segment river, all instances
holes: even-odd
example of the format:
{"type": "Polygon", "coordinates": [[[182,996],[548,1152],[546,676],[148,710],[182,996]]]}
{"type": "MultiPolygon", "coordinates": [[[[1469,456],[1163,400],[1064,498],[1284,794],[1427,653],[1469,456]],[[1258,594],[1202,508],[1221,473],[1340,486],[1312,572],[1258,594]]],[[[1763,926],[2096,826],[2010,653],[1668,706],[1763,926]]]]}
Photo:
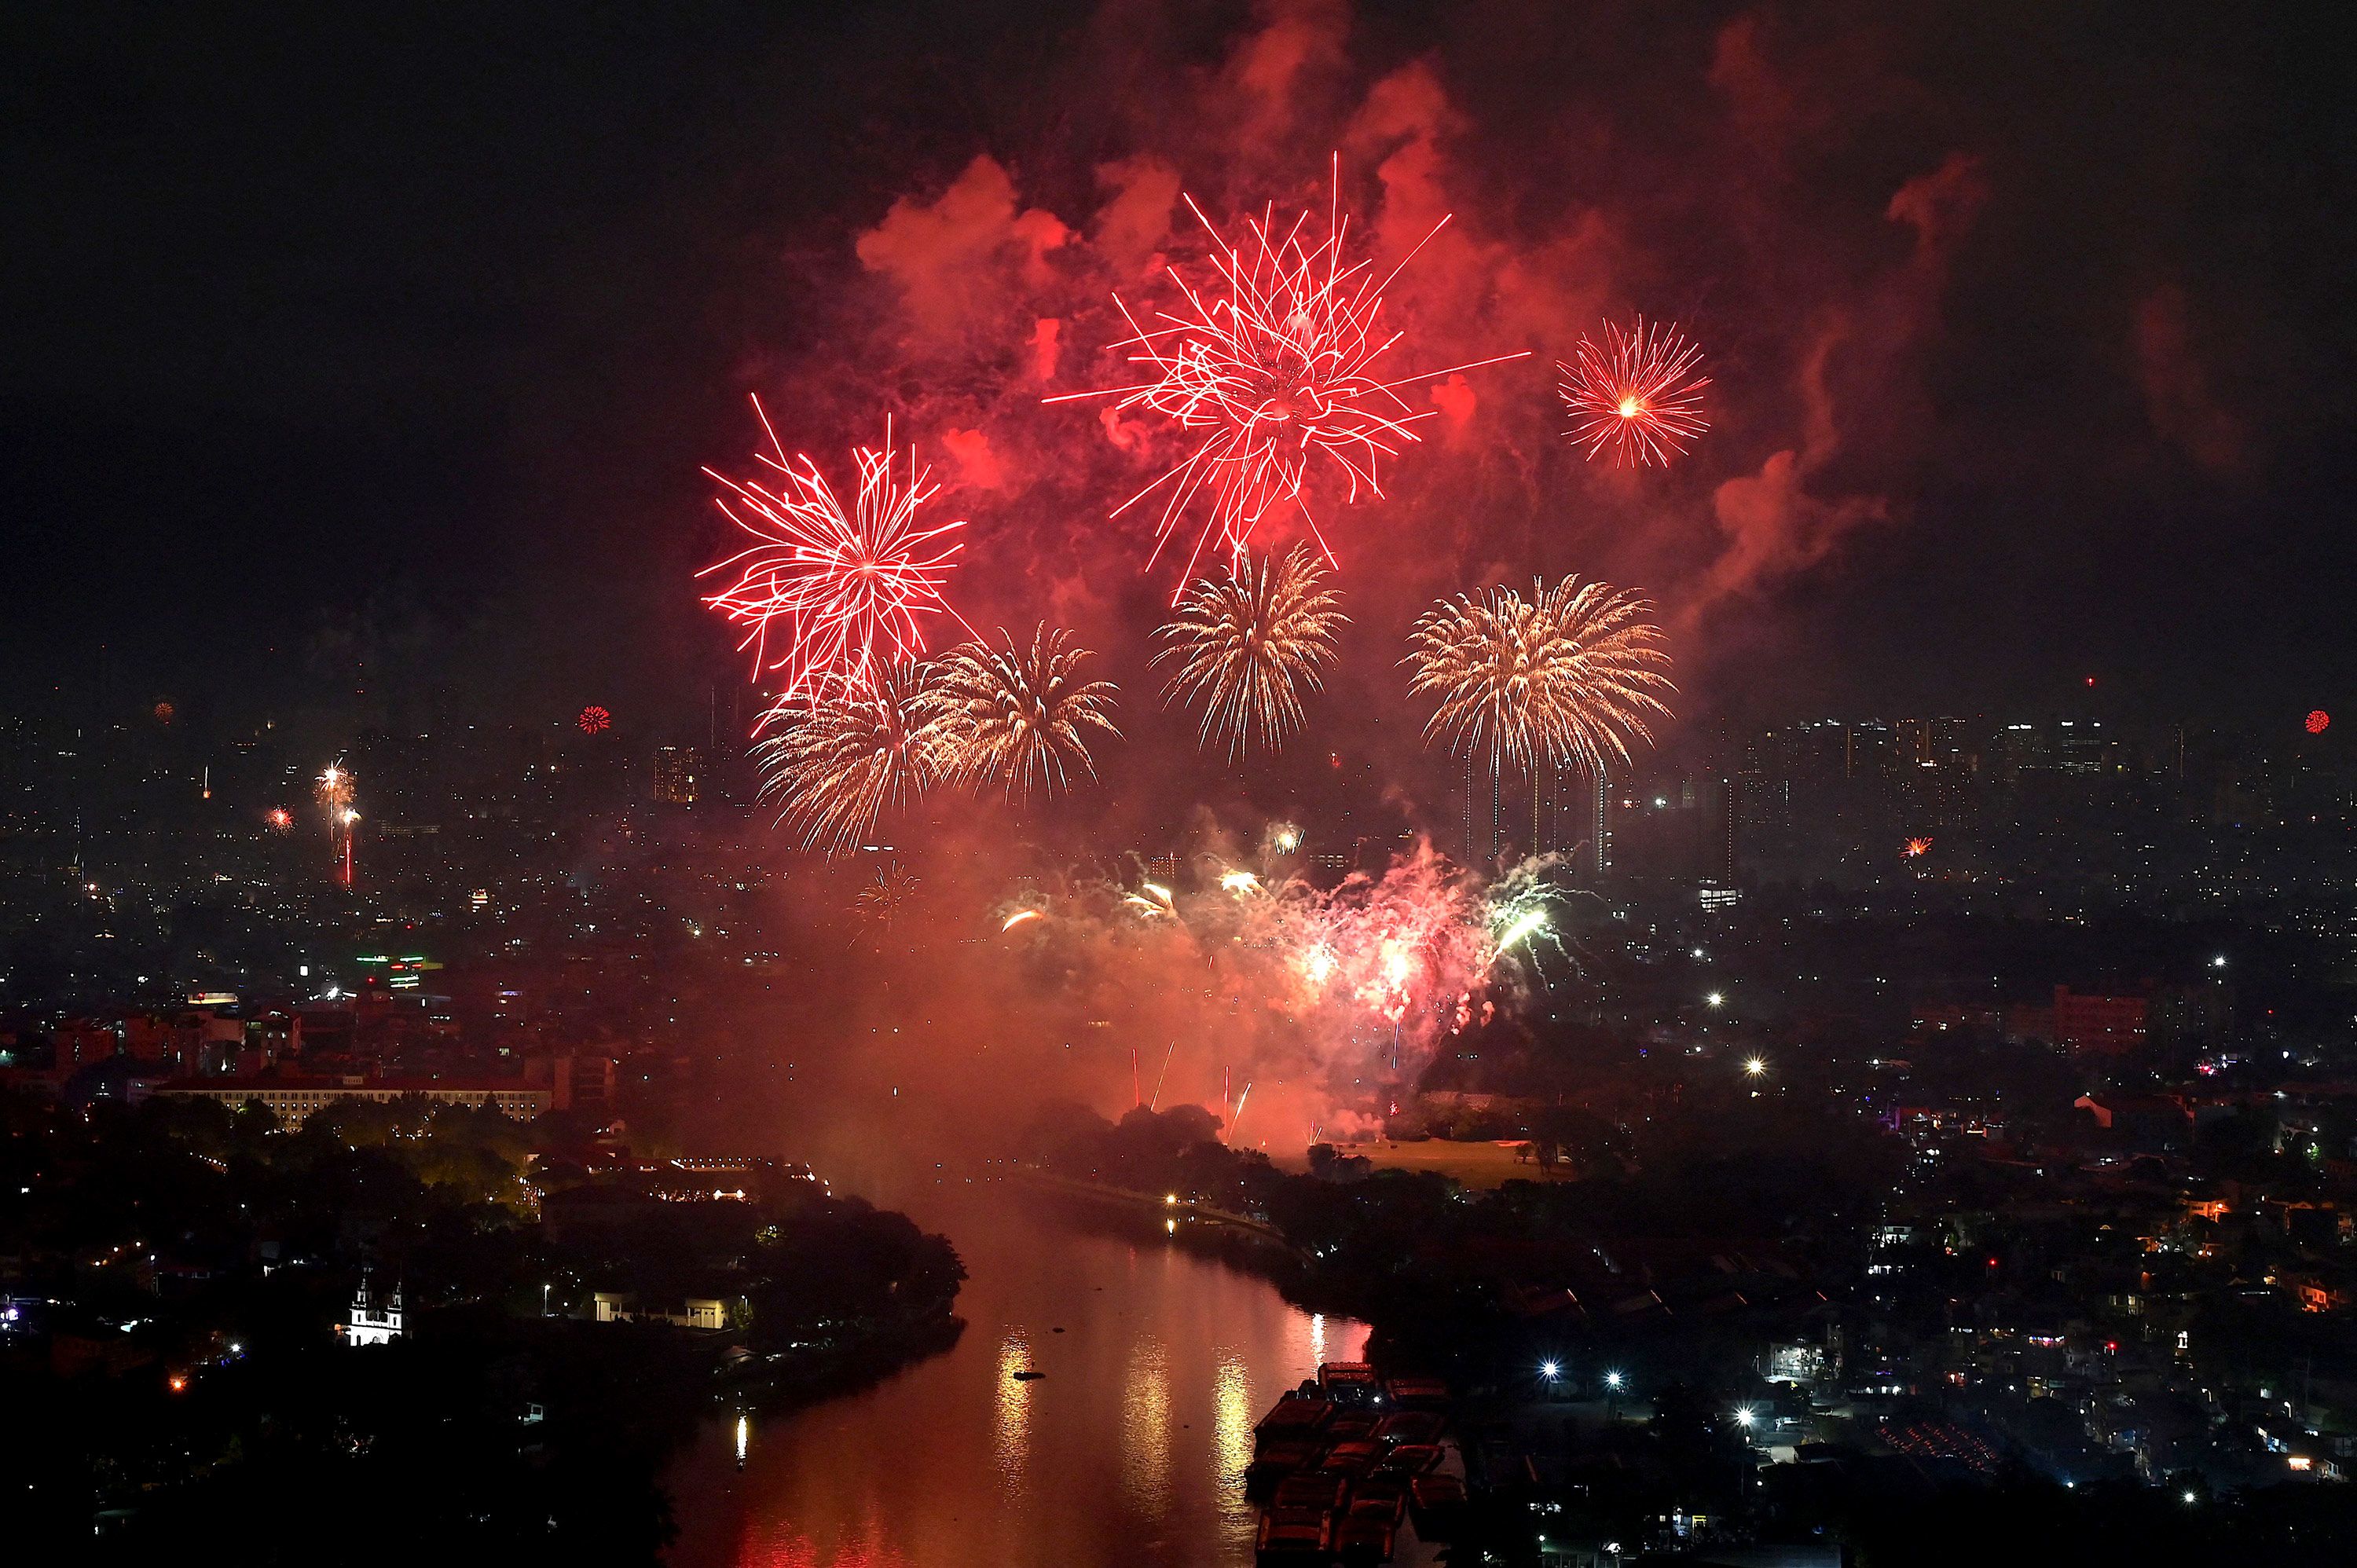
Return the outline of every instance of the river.
{"type": "Polygon", "coordinates": [[[1313,1374],[1319,1360],[1358,1359],[1366,1326],[1293,1308],[1265,1281],[1146,1231],[1134,1240],[1078,1223],[1061,1204],[1014,1187],[944,1178],[922,1191],[876,1195],[954,1240],[970,1274],[956,1308],[968,1325],[957,1346],[864,1391],[778,1417],[751,1416],[740,1434],[733,1419],[711,1423],[668,1477],[681,1525],[670,1568],[968,1568],[984,1563],[1037,1568],[1251,1563],[1256,1515],[1242,1496],[1254,1423],[1283,1390],[1313,1374]]]}

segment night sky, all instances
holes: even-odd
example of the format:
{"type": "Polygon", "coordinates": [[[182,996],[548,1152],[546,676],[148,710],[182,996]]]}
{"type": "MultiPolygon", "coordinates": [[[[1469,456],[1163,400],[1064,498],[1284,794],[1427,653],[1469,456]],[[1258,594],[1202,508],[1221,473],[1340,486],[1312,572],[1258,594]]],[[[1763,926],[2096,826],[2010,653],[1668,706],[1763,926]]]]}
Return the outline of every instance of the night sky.
{"type": "Polygon", "coordinates": [[[295,708],[543,722],[596,700],[650,738],[700,731],[709,691],[743,674],[691,575],[726,540],[700,467],[745,468],[758,392],[792,443],[834,468],[889,415],[951,484],[940,504],[974,521],[957,599],[977,625],[1072,624],[1130,691],[1134,744],[1192,743],[1153,708],[1144,661],[1168,567],[1142,575],[1151,521],[1103,513],[1157,471],[1080,409],[1039,401],[1119,379],[1110,295],[1152,299],[1158,255],[1200,255],[1182,188],[1214,215],[1325,202],[1330,155],[1373,254],[1394,258],[1443,210],[1457,217],[1394,291],[1408,371],[1530,348],[1531,360],[1469,375],[1372,504],[1332,511],[1354,626],[1333,709],[1311,713],[1310,748],[1372,716],[1413,728],[1392,660],[1415,607],[1439,593],[1577,570],[1649,590],[1679,639],[1685,711],[1752,722],[1813,714],[2056,710],[2093,673],[2123,716],[2190,716],[2288,733],[2310,706],[2357,711],[2351,635],[2352,93],[2323,7],[2170,5],[1003,5],[24,6],[11,9],[0,159],[8,186],[0,443],[9,522],[0,708],[88,710],[104,683],[111,704],[172,700],[227,723],[295,708]],[[1587,465],[1562,442],[1549,366],[1605,316],[1674,317],[1706,347],[1714,428],[1677,468],[1631,475],[1587,465]]]}

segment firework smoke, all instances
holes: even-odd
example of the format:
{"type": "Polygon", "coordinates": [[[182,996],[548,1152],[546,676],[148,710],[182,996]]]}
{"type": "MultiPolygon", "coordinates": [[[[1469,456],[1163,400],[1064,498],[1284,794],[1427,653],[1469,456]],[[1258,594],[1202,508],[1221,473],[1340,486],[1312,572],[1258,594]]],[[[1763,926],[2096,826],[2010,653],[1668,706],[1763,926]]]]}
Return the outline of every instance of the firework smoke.
{"type": "Polygon", "coordinates": [[[1301,689],[1320,690],[1319,667],[1334,659],[1334,632],[1344,621],[1320,566],[1305,547],[1296,544],[1281,561],[1256,565],[1247,557],[1239,561],[1233,575],[1200,579],[1181,596],[1174,618],[1158,631],[1168,643],[1153,660],[1176,664],[1165,695],[1202,710],[1199,737],[1207,748],[1215,735],[1223,736],[1232,760],[1256,745],[1275,751],[1302,724],[1301,689]]]}

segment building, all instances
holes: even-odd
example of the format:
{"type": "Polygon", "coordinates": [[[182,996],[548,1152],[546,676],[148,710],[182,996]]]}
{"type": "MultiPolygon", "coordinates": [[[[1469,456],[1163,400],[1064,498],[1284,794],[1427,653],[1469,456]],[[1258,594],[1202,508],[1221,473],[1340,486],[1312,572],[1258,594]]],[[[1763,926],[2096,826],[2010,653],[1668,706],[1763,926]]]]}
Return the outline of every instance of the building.
{"type": "Polygon", "coordinates": [[[2057,985],[2054,992],[2052,1036],[2054,1044],[2072,1052],[2123,1053],[2141,1047],[2146,1040],[2147,1003],[2144,996],[2093,996],[2074,994],[2066,985],[2057,985]]]}
{"type": "Polygon", "coordinates": [[[346,1343],[353,1347],[389,1344],[404,1336],[404,1312],[401,1287],[397,1283],[389,1299],[380,1310],[372,1300],[368,1275],[364,1273],[351,1305],[349,1325],[345,1330],[346,1343]]]}
{"type": "Polygon", "coordinates": [[[438,1103],[478,1107],[488,1104],[513,1120],[532,1120],[554,1108],[554,1090],[551,1087],[527,1085],[512,1079],[378,1079],[361,1076],[317,1077],[255,1075],[178,1079],[156,1086],[151,1094],[212,1099],[233,1112],[258,1101],[291,1130],[299,1127],[309,1115],[341,1100],[391,1102],[413,1094],[438,1103]]]}
{"type": "Polygon", "coordinates": [[[653,796],[656,800],[674,805],[693,805],[698,798],[699,780],[704,771],[701,754],[696,748],[666,745],[657,750],[653,770],[653,796]]]}
{"type": "Polygon", "coordinates": [[[726,1327],[726,1303],[717,1298],[685,1297],[677,1312],[639,1307],[635,1293],[598,1291],[593,1294],[595,1320],[599,1323],[620,1322],[658,1322],[686,1328],[718,1330],[726,1327]]]}

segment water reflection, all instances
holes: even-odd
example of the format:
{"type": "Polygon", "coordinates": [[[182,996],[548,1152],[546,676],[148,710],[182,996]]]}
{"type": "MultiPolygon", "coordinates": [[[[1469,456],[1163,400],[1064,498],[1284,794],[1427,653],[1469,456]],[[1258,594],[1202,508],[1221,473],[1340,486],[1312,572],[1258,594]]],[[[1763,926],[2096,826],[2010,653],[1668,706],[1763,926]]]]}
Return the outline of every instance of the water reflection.
{"type": "Polygon", "coordinates": [[[999,1349],[993,1450],[999,1474],[1010,1495],[1021,1489],[1027,1452],[1031,1382],[1015,1374],[1030,1369],[1030,1350],[1019,1330],[1009,1330],[999,1349]]]}
{"type": "Polygon", "coordinates": [[[1111,1563],[1183,1565],[1250,1563],[1253,1518],[1240,1488],[1254,1419],[1279,1391],[1312,1374],[1319,1358],[1354,1359],[1364,1347],[1363,1326],[1293,1310],[1263,1281],[1154,1238],[1137,1243],[1073,1229],[1017,1194],[950,1209],[895,1195],[926,1226],[944,1230],[958,1242],[971,1276],[959,1305],[970,1326],[957,1348],[866,1391],[764,1423],[762,1444],[735,1469],[735,1420],[715,1421],[704,1449],[686,1457],[669,1477],[681,1529],[671,1568],[958,1568],[988,1562],[1036,1568],[1093,1568],[1111,1563]],[[1014,1370],[1039,1371],[1038,1381],[1017,1381],[1014,1370]]]}
{"type": "Polygon", "coordinates": [[[1149,1337],[1134,1345],[1125,1374],[1122,1410],[1123,1487],[1128,1501],[1141,1515],[1158,1521],[1168,1511],[1170,1498],[1170,1391],[1167,1357],[1160,1344],[1149,1337]]]}

